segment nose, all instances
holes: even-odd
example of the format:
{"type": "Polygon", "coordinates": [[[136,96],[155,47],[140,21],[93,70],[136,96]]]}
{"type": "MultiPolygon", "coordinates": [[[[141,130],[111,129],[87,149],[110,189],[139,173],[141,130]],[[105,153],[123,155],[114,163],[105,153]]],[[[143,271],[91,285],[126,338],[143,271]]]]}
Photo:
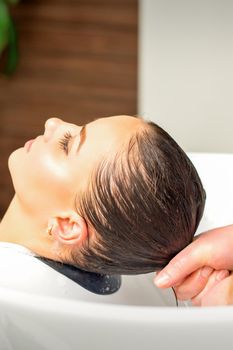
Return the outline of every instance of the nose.
{"type": "Polygon", "coordinates": [[[45,126],[44,139],[47,143],[48,142],[59,125],[62,124],[63,121],[60,119],[56,117],[52,117],[52,118],[47,119],[45,123],[45,126]]]}

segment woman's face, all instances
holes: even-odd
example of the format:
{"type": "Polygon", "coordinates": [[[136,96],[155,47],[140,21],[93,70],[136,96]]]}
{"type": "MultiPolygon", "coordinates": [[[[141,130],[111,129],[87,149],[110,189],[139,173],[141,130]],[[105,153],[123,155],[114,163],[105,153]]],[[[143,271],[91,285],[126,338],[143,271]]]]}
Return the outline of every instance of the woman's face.
{"type": "Polygon", "coordinates": [[[65,122],[57,118],[51,118],[46,121],[44,134],[34,139],[29,149],[28,144],[18,149],[11,154],[9,158],[9,167],[16,194],[24,210],[28,213],[47,220],[48,216],[57,215],[57,211],[74,209],[75,198],[76,194],[86,189],[88,178],[96,164],[104,157],[108,157],[115,154],[122,144],[127,142],[140,125],[142,125],[142,120],[133,117],[125,116],[114,116],[116,117],[100,118],[84,126],[80,126],[65,122]]]}

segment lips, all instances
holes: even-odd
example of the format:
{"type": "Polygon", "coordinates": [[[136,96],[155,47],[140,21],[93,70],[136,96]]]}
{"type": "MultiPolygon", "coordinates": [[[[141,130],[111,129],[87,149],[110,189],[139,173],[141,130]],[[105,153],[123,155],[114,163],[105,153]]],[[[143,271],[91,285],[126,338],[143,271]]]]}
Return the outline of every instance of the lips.
{"type": "Polygon", "coordinates": [[[25,148],[27,152],[29,152],[32,144],[34,142],[34,138],[33,140],[30,140],[25,143],[24,148],[25,148]]]}

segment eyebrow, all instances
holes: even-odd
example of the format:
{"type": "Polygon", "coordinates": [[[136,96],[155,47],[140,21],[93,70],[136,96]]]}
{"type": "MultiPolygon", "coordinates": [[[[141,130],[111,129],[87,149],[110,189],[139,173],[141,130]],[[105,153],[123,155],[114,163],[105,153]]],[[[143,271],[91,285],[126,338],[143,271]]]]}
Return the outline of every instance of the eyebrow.
{"type": "Polygon", "coordinates": [[[80,150],[82,146],[85,141],[86,137],[86,125],[83,125],[80,131],[80,140],[76,153],[77,154],[80,150]]]}

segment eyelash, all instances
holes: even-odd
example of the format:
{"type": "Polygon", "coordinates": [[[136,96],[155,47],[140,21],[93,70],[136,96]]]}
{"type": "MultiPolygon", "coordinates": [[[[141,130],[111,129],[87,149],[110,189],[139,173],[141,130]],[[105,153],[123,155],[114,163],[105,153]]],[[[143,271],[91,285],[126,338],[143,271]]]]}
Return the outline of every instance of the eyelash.
{"type": "Polygon", "coordinates": [[[68,154],[68,148],[69,142],[72,137],[71,133],[68,130],[59,141],[59,146],[66,154],[67,156],[68,154]]]}

